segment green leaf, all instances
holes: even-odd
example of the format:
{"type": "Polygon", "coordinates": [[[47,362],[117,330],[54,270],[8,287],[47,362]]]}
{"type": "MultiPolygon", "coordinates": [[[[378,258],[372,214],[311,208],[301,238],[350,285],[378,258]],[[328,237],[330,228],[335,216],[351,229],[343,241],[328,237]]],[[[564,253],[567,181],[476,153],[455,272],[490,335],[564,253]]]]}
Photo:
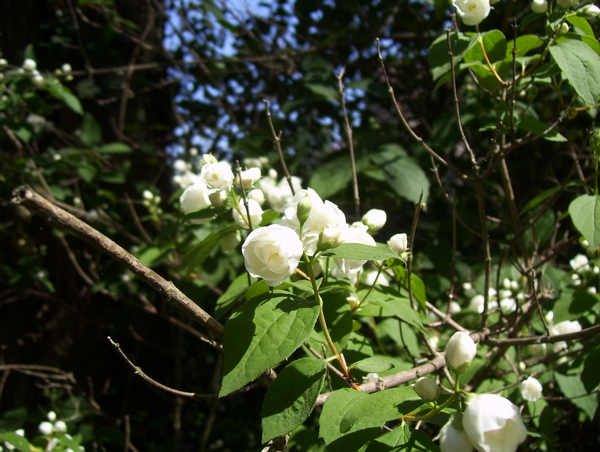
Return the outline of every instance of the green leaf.
{"type": "Polygon", "coordinates": [[[384,151],[372,156],[373,163],[382,171],[388,184],[397,195],[412,202],[419,202],[422,196],[422,202],[426,204],[428,197],[430,184],[424,172],[412,158],[398,155],[388,151],[384,151]]]}
{"type": "MultiPolygon", "coordinates": [[[[328,162],[318,166],[313,172],[309,181],[308,186],[314,189],[322,199],[328,198],[347,187],[352,181],[353,177],[351,163],[347,154],[336,158],[328,162]]],[[[364,168],[369,161],[365,158],[359,158],[356,163],[358,173],[364,168]]]]}
{"type": "MultiPolygon", "coordinates": [[[[324,306],[324,314],[329,330],[331,338],[340,352],[345,348],[347,343],[352,332],[353,324],[351,308],[346,299],[347,293],[340,293],[340,291],[323,293],[320,287],[319,291],[322,295],[324,306]]],[[[315,330],[317,331],[311,337],[311,345],[318,350],[322,349],[320,343],[327,347],[327,342],[322,332],[321,324],[317,323],[315,330]],[[319,344],[312,344],[312,338],[319,342],[319,344]]]]}
{"type": "Polygon", "coordinates": [[[110,154],[125,153],[129,153],[133,151],[127,144],[115,142],[114,143],[110,143],[97,148],[97,151],[101,153],[110,154]]]}
{"type": "Polygon", "coordinates": [[[224,396],[240,388],[259,377],[263,372],[277,365],[292,354],[310,335],[319,314],[319,307],[317,301],[313,299],[305,300],[287,293],[274,291],[254,298],[248,301],[237,310],[226,323],[223,337],[224,359],[223,379],[220,396],[224,396]]]}
{"type": "MultiPolygon", "coordinates": [[[[416,275],[412,272],[411,279],[413,296],[419,303],[423,309],[426,310],[426,293],[425,286],[422,280],[416,275]]],[[[392,268],[396,276],[398,281],[402,286],[408,290],[408,272],[402,265],[397,265],[392,268]]]]}
{"type": "Polygon", "coordinates": [[[203,241],[196,245],[187,253],[183,257],[181,263],[181,268],[191,271],[205,262],[224,235],[235,230],[235,226],[230,226],[214,233],[205,238],[203,241]]]}
{"type": "Polygon", "coordinates": [[[78,98],[71,93],[67,88],[63,86],[57,81],[53,79],[47,78],[46,83],[48,87],[49,92],[55,97],[62,100],[73,111],[83,116],[83,110],[80,102],[78,98]]]}
{"type": "Polygon", "coordinates": [[[319,436],[323,438],[327,447],[327,452],[355,452],[364,444],[375,437],[380,431],[380,427],[377,422],[357,424],[345,433],[340,432],[340,423],[346,412],[355,404],[367,397],[366,393],[361,392],[348,388],[344,388],[334,392],[329,396],[324,405],[320,418],[320,429],[319,436]]]}
{"type": "Polygon", "coordinates": [[[275,210],[264,210],[262,214],[262,220],[260,224],[260,226],[266,226],[271,224],[276,219],[280,216],[279,212],[275,210]]]}
{"type": "Polygon", "coordinates": [[[4,441],[10,444],[14,447],[21,452],[30,452],[33,450],[39,450],[37,449],[33,449],[28,440],[22,436],[19,435],[13,432],[7,432],[0,434],[0,441],[4,441]]]}
{"type": "Polygon", "coordinates": [[[559,42],[549,48],[551,55],[561,69],[564,78],[568,80],[582,100],[587,105],[596,105],[600,91],[600,58],[596,52],[590,48],[590,46],[581,41],[571,39],[559,42]]]}
{"type": "MultiPolygon", "coordinates": [[[[436,80],[445,74],[449,73],[451,69],[447,35],[444,34],[438,37],[430,46],[428,54],[428,60],[432,70],[433,80],[436,80]]],[[[453,56],[452,63],[455,67],[462,60],[466,52],[472,48],[477,43],[477,39],[476,35],[469,37],[462,33],[452,32],[450,35],[450,40],[453,47],[453,56]]]]}
{"type": "MultiPolygon", "coordinates": [[[[533,133],[538,136],[543,134],[549,127],[547,124],[529,117],[524,117],[518,123],[516,126],[533,133]]],[[[559,133],[556,129],[553,129],[544,136],[544,139],[548,141],[559,142],[566,142],[567,140],[564,136],[559,133]]]]}
{"type": "Polygon", "coordinates": [[[207,206],[194,211],[188,213],[184,215],[181,221],[184,222],[191,220],[198,220],[210,218],[211,219],[218,215],[219,215],[228,211],[228,209],[224,207],[219,207],[207,206]]]}
{"type": "Polygon", "coordinates": [[[516,57],[518,58],[524,56],[532,50],[541,47],[545,42],[540,38],[538,36],[529,34],[520,36],[515,40],[511,40],[507,45],[507,49],[505,57],[505,62],[512,62],[513,56],[513,49],[516,47],[517,52],[516,57]]]}
{"type": "Polygon", "coordinates": [[[375,357],[360,360],[350,365],[349,368],[355,368],[364,372],[383,372],[392,369],[395,365],[385,358],[375,357]]]}
{"type": "Polygon", "coordinates": [[[218,320],[226,313],[235,302],[238,299],[242,296],[249,286],[248,282],[249,278],[248,274],[242,273],[232,282],[224,293],[218,298],[213,317],[218,320]]]}
{"type": "Polygon", "coordinates": [[[93,181],[97,174],[97,168],[92,164],[86,160],[82,160],[79,164],[77,168],[77,172],[85,181],[89,183],[93,181]]]}
{"type": "MultiPolygon", "coordinates": [[[[481,34],[487,57],[492,64],[497,62],[504,61],[507,54],[507,42],[505,37],[501,31],[495,30],[481,34]]],[[[478,44],[471,47],[464,57],[464,63],[480,63],[483,65],[487,65],[487,63],[481,44],[477,43],[478,44]]]]}
{"type": "Polygon", "coordinates": [[[577,229],[590,244],[591,249],[595,250],[600,244],[600,196],[596,195],[582,195],[571,202],[568,210],[574,224],[577,229]]]}
{"type": "Polygon", "coordinates": [[[579,16],[573,15],[568,15],[566,18],[567,21],[575,27],[582,31],[586,35],[590,37],[595,39],[594,32],[588,21],[584,18],[579,16]]]}
{"type": "Polygon", "coordinates": [[[380,427],[386,422],[398,418],[414,409],[423,403],[412,387],[399,387],[370,394],[353,404],[345,413],[340,423],[340,432],[346,432],[356,425],[362,425],[369,426],[376,422],[380,427]],[[407,402],[417,402],[415,403],[405,403],[407,402]]]}
{"type": "Polygon", "coordinates": [[[374,261],[390,259],[400,259],[400,257],[388,247],[386,245],[380,244],[376,246],[354,243],[342,243],[337,247],[326,251],[322,256],[332,256],[338,258],[358,260],[365,260],[374,261]]]}
{"type": "Polygon", "coordinates": [[[594,419],[598,406],[598,393],[595,392],[591,393],[585,388],[584,384],[581,380],[581,366],[574,367],[565,369],[561,369],[564,373],[559,371],[555,372],[555,378],[562,392],[566,397],[570,398],[572,403],[583,411],[587,415],[590,420],[594,419]]]}
{"type": "Polygon", "coordinates": [[[102,141],[102,132],[100,124],[96,120],[91,114],[86,112],[83,117],[80,130],[80,139],[82,143],[86,146],[91,147],[98,144],[102,141]]]}
{"type": "Polygon", "coordinates": [[[264,443],[275,437],[285,435],[304,422],[312,411],[319,395],[325,379],[326,361],[313,358],[301,358],[287,365],[268,388],[262,408],[262,426],[263,430],[262,441],[264,443]]]}
{"type": "Polygon", "coordinates": [[[434,443],[429,435],[425,431],[417,430],[405,424],[384,435],[379,437],[371,443],[365,452],[390,452],[395,451],[418,452],[437,452],[441,449],[434,443]]]}
{"type": "Polygon", "coordinates": [[[418,315],[410,305],[410,299],[398,297],[388,296],[385,300],[381,299],[372,301],[373,304],[389,310],[400,319],[418,328],[422,331],[424,331],[423,325],[418,315]]]}
{"type": "Polygon", "coordinates": [[[27,419],[28,415],[27,408],[21,407],[4,412],[0,418],[0,432],[9,431],[13,431],[21,427],[27,419]]]}

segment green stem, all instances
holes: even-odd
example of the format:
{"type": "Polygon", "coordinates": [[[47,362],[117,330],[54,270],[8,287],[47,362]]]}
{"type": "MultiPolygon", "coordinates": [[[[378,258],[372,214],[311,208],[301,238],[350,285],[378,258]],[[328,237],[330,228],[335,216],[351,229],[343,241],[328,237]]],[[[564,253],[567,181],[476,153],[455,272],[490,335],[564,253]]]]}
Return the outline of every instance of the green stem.
{"type": "Polygon", "coordinates": [[[319,321],[326,340],[332,353],[336,358],[345,376],[349,376],[350,372],[343,358],[337,349],[330,335],[324,314],[324,310],[323,301],[318,290],[313,268],[314,262],[309,259],[305,252],[304,257],[307,263],[307,269],[313,290],[314,295],[319,304],[319,321]]]}

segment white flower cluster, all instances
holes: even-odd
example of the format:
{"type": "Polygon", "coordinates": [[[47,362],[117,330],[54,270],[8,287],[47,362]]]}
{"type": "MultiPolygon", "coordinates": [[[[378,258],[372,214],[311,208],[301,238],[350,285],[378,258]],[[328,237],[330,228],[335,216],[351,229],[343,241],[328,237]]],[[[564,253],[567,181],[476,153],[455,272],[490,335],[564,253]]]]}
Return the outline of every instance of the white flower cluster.
{"type": "MultiPolygon", "coordinates": [[[[42,435],[50,437],[48,444],[45,449],[45,451],[52,451],[59,443],[58,439],[52,435],[55,433],[64,433],[68,439],[73,439],[72,436],[67,433],[67,426],[65,422],[60,420],[56,422],[56,414],[52,411],[47,414],[48,421],[44,421],[39,424],[38,430],[42,435]]],[[[74,452],[72,448],[67,448],[64,452],[74,452]]],[[[80,445],[78,451],[85,451],[84,447],[80,445]]]]}
{"type": "MultiPolygon", "coordinates": [[[[581,254],[577,254],[569,263],[573,271],[571,276],[573,285],[578,286],[582,285],[585,280],[591,276],[600,274],[600,268],[596,265],[591,265],[588,259],[585,255],[581,254]]],[[[595,287],[591,287],[589,290],[593,293],[595,293],[595,287]]]]}
{"type": "MultiPolygon", "coordinates": [[[[525,300],[525,294],[522,290],[520,285],[517,281],[505,278],[502,283],[502,287],[498,291],[493,288],[489,288],[488,295],[488,310],[494,310],[499,307],[504,314],[511,314],[516,310],[519,303],[525,300]]],[[[473,288],[472,284],[467,282],[463,284],[463,290],[465,295],[470,298],[469,308],[482,314],[484,307],[484,295],[480,294],[473,288]]]]}

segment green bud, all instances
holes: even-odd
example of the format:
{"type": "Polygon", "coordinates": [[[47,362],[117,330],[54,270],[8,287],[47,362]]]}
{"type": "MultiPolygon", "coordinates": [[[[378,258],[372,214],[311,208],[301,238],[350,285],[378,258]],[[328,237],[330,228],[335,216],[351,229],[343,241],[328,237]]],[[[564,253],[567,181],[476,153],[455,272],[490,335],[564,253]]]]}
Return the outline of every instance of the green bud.
{"type": "Polygon", "coordinates": [[[309,217],[312,206],[312,203],[309,195],[307,193],[300,201],[297,206],[297,217],[301,227],[305,224],[309,217]]]}

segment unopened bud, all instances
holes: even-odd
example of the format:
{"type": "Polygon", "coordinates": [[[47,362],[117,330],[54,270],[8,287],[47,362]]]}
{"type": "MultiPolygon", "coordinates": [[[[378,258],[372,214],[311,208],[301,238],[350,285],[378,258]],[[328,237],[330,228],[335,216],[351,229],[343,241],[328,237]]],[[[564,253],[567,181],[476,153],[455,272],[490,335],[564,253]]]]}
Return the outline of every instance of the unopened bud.
{"type": "Polygon", "coordinates": [[[307,194],[300,200],[297,206],[297,210],[296,214],[301,227],[303,226],[308,219],[312,208],[312,202],[309,195],[307,194]]]}

